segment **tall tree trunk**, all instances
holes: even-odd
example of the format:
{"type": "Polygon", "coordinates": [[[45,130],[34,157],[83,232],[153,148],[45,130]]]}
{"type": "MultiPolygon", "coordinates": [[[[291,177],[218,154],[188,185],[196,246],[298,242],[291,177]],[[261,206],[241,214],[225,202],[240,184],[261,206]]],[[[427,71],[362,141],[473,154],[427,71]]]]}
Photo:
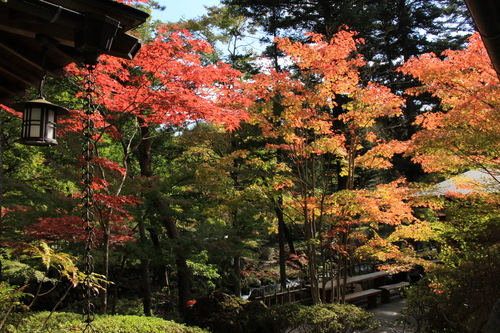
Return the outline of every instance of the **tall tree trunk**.
{"type": "Polygon", "coordinates": [[[157,262],[151,267],[152,273],[151,271],[153,281],[156,281],[158,286],[163,287],[168,287],[168,273],[166,267],[166,262],[165,262],[160,243],[160,238],[158,234],[154,228],[148,228],[147,230],[149,233],[153,246],[155,259],[152,263],[157,262]]]}
{"type": "Polygon", "coordinates": [[[317,304],[321,303],[320,293],[319,288],[319,283],[317,267],[316,249],[316,245],[311,242],[307,246],[308,256],[309,258],[308,267],[310,278],[311,292],[311,296],[313,304],[317,304]]]}
{"type": "Polygon", "coordinates": [[[313,304],[317,304],[321,303],[317,265],[317,257],[316,252],[317,250],[315,242],[316,241],[315,237],[316,233],[314,222],[309,216],[309,208],[306,202],[303,209],[304,210],[305,226],[305,234],[307,242],[308,266],[309,275],[310,279],[311,291],[311,296],[313,304]]]}
{"type": "Polygon", "coordinates": [[[292,254],[297,254],[297,253],[295,249],[293,238],[289,228],[287,226],[285,222],[284,224],[284,218],[283,221],[283,225],[284,235],[287,241],[288,246],[289,248],[289,252],[292,254]]]}
{"type": "MultiPolygon", "coordinates": [[[[233,257],[233,270],[235,279],[234,280],[234,292],[237,297],[241,297],[241,257],[239,254],[233,257]]],[[[236,231],[238,227],[238,210],[235,208],[233,211],[233,227],[236,231]]],[[[232,172],[231,174],[234,181],[234,186],[237,186],[238,182],[236,173],[232,172]]]]}
{"type": "Polygon", "coordinates": [[[278,204],[275,208],[275,211],[278,221],[279,250],[279,256],[280,278],[280,284],[282,289],[285,289],[287,285],[286,264],[285,240],[285,230],[286,226],[284,221],[284,217],[282,207],[282,198],[280,197],[278,201],[279,207],[278,204]]]}
{"type": "MultiPolygon", "coordinates": [[[[234,286],[234,292],[237,297],[241,297],[241,257],[239,253],[233,259],[234,286]]],[[[240,164],[237,160],[233,160],[233,169],[230,173],[234,189],[235,187],[236,192],[240,186],[240,183],[238,177],[238,171],[240,164]]],[[[238,234],[239,220],[238,208],[233,208],[232,212],[233,220],[233,228],[238,234]]],[[[231,136],[231,145],[233,150],[237,150],[239,148],[234,133],[231,136]]]]}
{"type": "MultiPolygon", "coordinates": [[[[272,199],[274,204],[275,209],[275,213],[278,221],[279,251],[280,280],[281,289],[285,289],[287,284],[286,265],[285,238],[288,240],[289,249],[290,253],[294,253],[295,255],[295,250],[291,236],[287,227],[284,220],[283,207],[283,197],[281,193],[280,193],[277,200],[272,199]]],[[[276,153],[278,163],[281,163],[283,159],[283,151],[279,148],[276,153]]]]}
{"type": "Polygon", "coordinates": [[[122,254],[120,257],[121,257],[121,262],[120,267],[117,273],[117,275],[115,279],[115,283],[113,286],[113,293],[111,309],[111,313],[112,315],[116,315],[116,305],[118,298],[118,293],[119,285],[122,281],[123,275],[124,275],[126,260],[127,260],[127,256],[122,254]]]}
{"type": "Polygon", "coordinates": [[[410,16],[408,11],[409,9],[407,5],[407,0],[399,0],[397,7],[398,26],[398,30],[400,39],[399,41],[401,46],[402,55],[405,62],[410,59],[412,53],[409,48],[410,44],[409,36],[410,34],[410,30],[408,27],[412,24],[412,19],[410,16]]]}
{"type": "MultiPolygon", "coordinates": [[[[179,241],[180,239],[180,235],[175,221],[172,217],[167,215],[161,221],[166,231],[168,238],[178,241],[175,251],[178,281],[179,305],[179,313],[184,314],[187,302],[190,298],[190,283],[188,267],[183,248],[179,241]]],[[[139,119],[142,139],[140,159],[141,175],[148,177],[152,177],[153,175],[151,164],[151,149],[152,145],[149,128],[142,119],[139,119]]],[[[160,199],[158,199],[153,203],[155,207],[164,211],[168,210],[168,204],[160,199]]],[[[142,282],[150,289],[150,283],[149,272],[148,274],[148,278],[142,282]]],[[[144,279],[146,274],[143,271],[144,279]]],[[[151,302],[150,298],[147,302],[151,302]]]]}
{"type": "Polygon", "coordinates": [[[233,260],[234,260],[233,264],[233,268],[235,276],[235,285],[234,290],[235,296],[240,297],[241,297],[242,292],[241,291],[241,256],[237,255],[239,256],[234,256],[233,260]]]}
{"type": "Polygon", "coordinates": [[[141,125],[140,130],[141,128],[141,136],[142,140],[140,148],[140,160],[139,162],[141,171],[141,175],[147,177],[152,177],[153,175],[151,165],[151,151],[152,145],[149,128],[144,122],[139,119],[141,125]]]}
{"type": "Polygon", "coordinates": [[[184,251],[182,245],[179,241],[180,239],[180,235],[174,219],[170,216],[168,216],[163,219],[163,224],[167,232],[168,237],[173,240],[177,240],[176,249],[175,248],[176,256],[176,261],[178,281],[179,305],[179,313],[184,314],[187,306],[187,302],[191,299],[190,290],[190,283],[189,272],[186,259],[184,255],[184,251]]]}
{"type": "MultiPolygon", "coordinates": [[[[149,258],[145,257],[146,258],[141,258],[141,266],[143,282],[143,309],[145,316],[152,316],[151,299],[150,269],[150,263],[149,258]]],[[[140,242],[143,248],[147,248],[148,244],[144,222],[141,218],[138,223],[138,227],[140,236],[140,242]]]]}
{"type": "MultiPolygon", "coordinates": [[[[152,143],[151,143],[149,127],[144,125],[143,121],[139,118],[142,142],[140,148],[140,162],[141,175],[147,177],[152,177],[151,160],[151,149],[152,143]]],[[[142,258],[141,261],[143,296],[143,311],[146,316],[151,316],[151,285],[150,281],[149,258],[142,258]]],[[[144,221],[140,220],[139,225],[140,241],[143,247],[147,247],[147,240],[145,230],[144,221]]]]}

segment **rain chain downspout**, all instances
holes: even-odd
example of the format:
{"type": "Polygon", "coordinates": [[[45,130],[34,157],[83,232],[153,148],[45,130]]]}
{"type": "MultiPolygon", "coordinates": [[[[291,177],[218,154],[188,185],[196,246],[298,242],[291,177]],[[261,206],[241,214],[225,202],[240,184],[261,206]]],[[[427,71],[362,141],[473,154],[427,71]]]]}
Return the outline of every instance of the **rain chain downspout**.
{"type": "Polygon", "coordinates": [[[92,323],[95,317],[95,306],[91,301],[96,295],[96,288],[93,284],[94,260],[92,254],[92,250],[95,245],[95,239],[96,235],[95,231],[94,206],[95,208],[94,192],[92,186],[94,179],[94,168],[93,161],[95,154],[95,148],[94,137],[95,129],[94,122],[92,118],[96,110],[95,95],[96,90],[95,83],[95,76],[94,71],[97,65],[86,65],[87,73],[84,81],[85,101],[85,112],[86,118],[83,130],[84,141],[82,147],[82,156],[84,163],[82,170],[82,182],[84,187],[82,193],[82,203],[84,210],[82,217],[83,228],[85,232],[85,253],[83,259],[83,268],[85,276],[84,281],[84,292],[85,304],[83,310],[85,326],[84,332],[93,332],[92,323]]]}
{"type": "Polygon", "coordinates": [[[95,71],[98,64],[100,55],[105,54],[110,50],[115,36],[120,28],[120,22],[109,17],[86,12],[84,19],[84,24],[79,28],[75,30],[75,47],[83,53],[83,63],[87,71],[84,81],[84,92],[85,102],[84,109],[86,117],[83,132],[84,140],[82,148],[83,167],[82,174],[83,189],[82,194],[82,203],[84,210],[82,217],[82,226],[85,232],[85,253],[82,260],[85,277],[83,282],[85,303],[83,309],[84,321],[86,325],[84,332],[94,332],[92,324],[95,318],[95,306],[92,301],[96,294],[98,281],[94,274],[94,259],[91,252],[95,246],[96,232],[94,215],[95,211],[95,201],[93,188],[94,178],[94,157],[96,152],[95,129],[93,118],[97,110],[97,95],[95,71]]]}

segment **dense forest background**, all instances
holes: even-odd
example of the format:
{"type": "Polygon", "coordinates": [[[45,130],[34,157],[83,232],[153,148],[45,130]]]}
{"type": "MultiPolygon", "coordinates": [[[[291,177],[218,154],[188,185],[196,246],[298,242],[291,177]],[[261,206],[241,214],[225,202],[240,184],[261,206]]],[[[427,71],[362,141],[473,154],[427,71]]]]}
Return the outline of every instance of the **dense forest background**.
{"type": "MultiPolygon", "coordinates": [[[[467,193],[433,194],[431,185],[467,170],[482,169],[496,182],[498,166],[499,124],[498,78],[476,33],[463,0],[397,0],[379,1],[223,0],[220,6],[207,8],[206,16],[174,22],[150,21],[135,31],[145,42],[134,61],[103,56],[94,76],[98,92],[95,110],[93,204],[95,240],[90,249],[95,262],[95,288],[99,295],[96,312],[181,317],[193,301],[216,290],[239,297],[263,285],[278,284],[285,288],[293,281],[309,283],[313,305],[326,301],[320,283],[353,273],[360,267],[375,267],[396,273],[425,268],[426,276],[409,296],[408,312],[433,329],[451,328],[468,333],[481,326],[499,295],[493,278],[500,267],[498,194],[482,184],[461,182],[467,193]]],[[[71,110],[58,124],[58,146],[44,148],[19,145],[20,115],[5,105],[1,113],[2,187],[0,295],[7,295],[2,308],[11,309],[20,292],[36,294],[52,286],[54,291],[28,305],[33,309],[75,309],[79,296],[86,235],[82,223],[82,126],[85,103],[81,93],[86,71],[77,64],[69,66],[64,80],[49,79],[45,87],[48,99],[71,110]]],[[[162,6],[157,1],[133,3],[147,12],[162,6]]]]}

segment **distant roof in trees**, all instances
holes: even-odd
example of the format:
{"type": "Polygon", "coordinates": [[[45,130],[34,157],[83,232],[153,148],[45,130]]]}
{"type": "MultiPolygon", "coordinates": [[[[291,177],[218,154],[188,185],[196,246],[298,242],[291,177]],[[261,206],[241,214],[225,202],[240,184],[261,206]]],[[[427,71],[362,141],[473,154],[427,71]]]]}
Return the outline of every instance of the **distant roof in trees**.
{"type": "Polygon", "coordinates": [[[500,192],[500,170],[489,170],[479,169],[477,170],[471,170],[458,175],[437,184],[426,190],[419,192],[418,195],[444,196],[448,193],[468,194],[474,192],[481,191],[493,193],[494,192],[500,192]]]}

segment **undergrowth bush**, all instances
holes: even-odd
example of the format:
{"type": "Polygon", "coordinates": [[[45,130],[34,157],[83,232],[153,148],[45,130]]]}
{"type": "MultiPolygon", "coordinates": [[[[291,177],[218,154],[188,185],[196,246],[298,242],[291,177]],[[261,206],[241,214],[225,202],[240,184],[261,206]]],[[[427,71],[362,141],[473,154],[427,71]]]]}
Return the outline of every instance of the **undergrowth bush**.
{"type": "Polygon", "coordinates": [[[427,276],[409,289],[406,307],[402,312],[403,318],[415,325],[415,332],[421,333],[440,332],[469,333],[482,332],[495,303],[500,297],[497,278],[500,273],[498,256],[496,265],[485,261],[493,261],[491,257],[487,259],[479,258],[474,262],[465,262],[456,267],[443,266],[427,274],[427,276]],[[478,267],[483,267],[482,271],[478,267]],[[484,267],[488,267],[487,271],[484,267]]]}
{"type": "Polygon", "coordinates": [[[214,292],[207,296],[199,299],[189,310],[186,316],[186,322],[192,325],[207,328],[214,333],[227,333],[231,332],[244,333],[281,333],[293,331],[299,333],[349,333],[379,329],[379,322],[373,319],[373,314],[353,305],[329,304],[322,304],[310,306],[295,304],[289,304],[273,306],[269,308],[262,303],[255,301],[251,302],[220,293],[214,292]]]}
{"type": "Polygon", "coordinates": [[[285,330],[296,326],[297,316],[304,307],[301,305],[293,303],[282,305],[272,306],[266,314],[262,316],[261,321],[266,324],[264,325],[265,329],[262,333],[284,332],[285,330]]]}
{"type": "Polygon", "coordinates": [[[353,305],[337,304],[321,304],[309,306],[294,304],[287,304],[271,307],[269,312],[261,319],[268,324],[262,326],[268,328],[261,333],[276,333],[287,332],[292,328],[294,332],[301,333],[349,333],[374,330],[378,329],[380,326],[379,322],[373,319],[373,314],[353,305]]]}
{"type": "Polygon", "coordinates": [[[298,319],[306,325],[312,326],[312,330],[307,331],[313,333],[349,333],[361,330],[378,329],[379,325],[378,321],[373,320],[373,314],[366,311],[356,306],[348,304],[317,304],[319,305],[305,307],[299,314],[298,319]]]}
{"type": "MultiPolygon", "coordinates": [[[[139,316],[97,316],[92,325],[94,333],[163,333],[167,332],[172,333],[208,333],[204,330],[196,327],[190,327],[166,320],[160,318],[139,316]]],[[[86,325],[83,321],[82,315],[71,313],[55,312],[45,326],[45,322],[50,312],[41,312],[31,314],[24,319],[16,329],[13,325],[8,325],[4,332],[9,333],[38,333],[47,332],[54,333],[83,332],[86,325]]]]}
{"type": "Polygon", "coordinates": [[[31,296],[23,291],[23,287],[19,288],[2,281],[0,284],[0,332],[2,332],[3,327],[7,324],[12,321],[16,321],[20,316],[21,312],[27,308],[21,301],[22,297],[31,296]]]}
{"type": "Polygon", "coordinates": [[[185,321],[190,325],[209,329],[213,333],[227,333],[231,332],[244,333],[261,333],[258,320],[260,316],[267,311],[267,307],[261,302],[256,301],[252,302],[223,293],[215,291],[206,296],[199,298],[194,305],[189,308],[185,317],[185,321]]]}
{"type": "Polygon", "coordinates": [[[448,200],[445,211],[446,219],[436,226],[440,233],[440,249],[439,258],[442,263],[428,267],[426,277],[409,289],[406,305],[402,312],[404,318],[414,324],[416,333],[452,332],[457,333],[470,333],[483,332],[495,303],[500,299],[500,290],[498,286],[498,277],[500,273],[500,218],[497,207],[497,201],[481,197],[470,197],[466,200],[448,200]]]}

